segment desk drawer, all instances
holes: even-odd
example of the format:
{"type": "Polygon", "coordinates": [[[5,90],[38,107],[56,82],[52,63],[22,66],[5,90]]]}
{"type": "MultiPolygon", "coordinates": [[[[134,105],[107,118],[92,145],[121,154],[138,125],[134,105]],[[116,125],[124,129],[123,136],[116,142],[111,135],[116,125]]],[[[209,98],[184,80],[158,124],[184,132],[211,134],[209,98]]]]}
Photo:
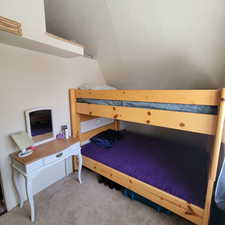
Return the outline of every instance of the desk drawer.
{"type": "Polygon", "coordinates": [[[68,155],[77,154],[79,153],[80,149],[79,145],[75,146],[74,145],[62,151],[57,153],[44,158],[44,163],[45,165],[56,162],[62,160],[64,160],[68,155]]]}

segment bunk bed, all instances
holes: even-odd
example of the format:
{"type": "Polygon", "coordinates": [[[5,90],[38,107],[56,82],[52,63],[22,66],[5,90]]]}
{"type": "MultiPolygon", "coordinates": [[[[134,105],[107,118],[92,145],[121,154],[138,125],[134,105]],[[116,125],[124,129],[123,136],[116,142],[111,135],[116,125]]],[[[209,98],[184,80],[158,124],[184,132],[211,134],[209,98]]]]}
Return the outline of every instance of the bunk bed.
{"type": "Polygon", "coordinates": [[[180,146],[173,142],[166,142],[161,140],[142,137],[128,132],[124,133],[125,137],[113,148],[113,151],[107,151],[96,146],[91,143],[84,146],[82,150],[84,161],[84,166],[108,178],[158,204],[168,209],[195,224],[202,225],[208,225],[210,216],[210,209],[214,185],[216,179],[221,143],[224,142],[223,132],[223,128],[225,116],[225,89],[217,90],[84,90],[70,89],[70,106],[72,135],[79,138],[82,143],[99,133],[108,129],[119,129],[119,121],[126,121],[186,131],[214,136],[214,143],[210,152],[210,156],[205,152],[194,148],[188,149],[184,146],[180,146]],[[97,117],[102,117],[114,119],[113,123],[101,127],[84,133],[80,133],[80,122],[92,119],[97,117]],[[144,151],[147,145],[149,150],[144,151]],[[188,159],[193,161],[188,164],[188,159]],[[156,174],[150,171],[158,171],[156,174]],[[164,169],[160,173],[160,168],[164,169]],[[173,166],[172,162],[177,165],[173,166]],[[159,182],[160,178],[163,182],[159,182]]]}

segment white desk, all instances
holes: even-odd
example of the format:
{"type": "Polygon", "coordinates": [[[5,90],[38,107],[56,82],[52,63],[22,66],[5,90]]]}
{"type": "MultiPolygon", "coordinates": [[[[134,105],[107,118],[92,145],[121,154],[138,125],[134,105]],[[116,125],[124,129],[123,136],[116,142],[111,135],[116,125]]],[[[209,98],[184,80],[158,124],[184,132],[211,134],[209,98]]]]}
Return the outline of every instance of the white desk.
{"type": "MultiPolygon", "coordinates": [[[[26,192],[28,200],[30,205],[31,211],[31,221],[35,223],[35,209],[33,196],[32,185],[32,180],[38,175],[40,171],[51,166],[55,165],[55,164],[67,159],[72,156],[77,156],[79,164],[78,169],[78,179],[81,184],[82,156],[80,150],[80,142],[75,138],[69,138],[68,140],[62,139],[64,140],[56,140],[37,146],[37,149],[30,155],[26,157],[22,158],[18,158],[18,152],[12,153],[10,156],[12,160],[13,182],[19,197],[19,205],[22,209],[24,200],[23,202],[22,196],[21,189],[17,181],[17,176],[21,175],[25,177],[26,185],[26,192]]],[[[66,174],[68,177],[69,173],[67,167],[65,165],[66,170],[66,174]]]]}

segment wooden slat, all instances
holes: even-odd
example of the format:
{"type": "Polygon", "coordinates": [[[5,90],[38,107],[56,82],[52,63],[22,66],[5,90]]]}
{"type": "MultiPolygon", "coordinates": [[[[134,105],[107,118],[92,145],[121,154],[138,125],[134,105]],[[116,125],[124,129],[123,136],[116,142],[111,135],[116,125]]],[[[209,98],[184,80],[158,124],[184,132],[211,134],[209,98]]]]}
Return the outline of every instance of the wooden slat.
{"type": "Polygon", "coordinates": [[[115,129],[115,125],[116,124],[113,123],[97,128],[84,133],[81,133],[80,136],[80,141],[83,142],[98,134],[99,133],[109,129],[115,129]]]}
{"type": "Polygon", "coordinates": [[[203,209],[199,207],[189,203],[181,199],[163,191],[145,183],[127,175],[98,162],[87,157],[83,156],[84,162],[84,166],[106,177],[135,192],[156,203],[166,208],[179,215],[196,224],[202,224],[203,209]]]}
{"type": "Polygon", "coordinates": [[[8,19],[4,17],[0,16],[0,30],[1,30],[17,35],[21,36],[22,35],[22,31],[21,24],[19,22],[8,19]]]}
{"type": "Polygon", "coordinates": [[[13,26],[17,27],[18,23],[18,22],[4,17],[0,16],[0,22],[6,24],[10,25],[8,26],[13,26]]]}
{"type": "Polygon", "coordinates": [[[210,105],[218,105],[218,90],[77,90],[77,98],[89,98],[94,99],[117,100],[132,101],[153,102],[169,103],[186,104],[210,105]]]}
{"type": "Polygon", "coordinates": [[[127,107],[111,106],[92,104],[81,103],[77,103],[77,112],[83,114],[116,119],[121,120],[149,125],[157,126],[176,129],[181,130],[194,132],[199,133],[212,135],[215,134],[215,129],[217,117],[216,115],[200,114],[195,113],[179,112],[172,111],[158,110],[138,108],[127,107]]]}

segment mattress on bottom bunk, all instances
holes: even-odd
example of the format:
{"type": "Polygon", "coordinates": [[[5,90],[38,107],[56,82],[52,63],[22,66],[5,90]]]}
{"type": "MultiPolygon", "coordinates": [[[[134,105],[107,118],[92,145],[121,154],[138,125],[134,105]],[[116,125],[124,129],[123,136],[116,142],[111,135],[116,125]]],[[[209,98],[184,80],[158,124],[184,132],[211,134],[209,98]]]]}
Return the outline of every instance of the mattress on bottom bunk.
{"type": "Polygon", "coordinates": [[[90,158],[144,182],[185,200],[202,208],[204,207],[205,197],[207,185],[209,155],[202,149],[196,148],[192,148],[174,143],[173,142],[163,141],[159,139],[147,137],[127,132],[123,132],[124,136],[121,140],[114,144],[113,148],[104,148],[92,143],[87,144],[82,147],[82,154],[90,158]]]}

